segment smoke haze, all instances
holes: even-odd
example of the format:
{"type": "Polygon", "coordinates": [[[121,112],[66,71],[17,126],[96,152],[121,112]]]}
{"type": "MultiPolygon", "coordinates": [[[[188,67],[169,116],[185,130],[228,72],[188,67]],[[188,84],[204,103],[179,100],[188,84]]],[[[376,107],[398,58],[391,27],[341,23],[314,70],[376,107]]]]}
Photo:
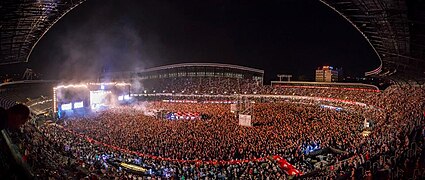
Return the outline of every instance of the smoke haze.
{"type": "Polygon", "coordinates": [[[103,71],[126,71],[144,68],[147,63],[141,51],[143,48],[142,40],[136,29],[132,26],[132,22],[124,21],[113,22],[114,26],[97,25],[96,18],[91,18],[75,30],[69,31],[62,36],[58,38],[58,47],[62,57],[61,70],[58,76],[59,79],[72,80],[96,80],[103,71]]]}
{"type": "Polygon", "coordinates": [[[186,62],[214,62],[241,65],[265,70],[265,81],[272,79],[279,73],[314,77],[314,69],[322,65],[331,65],[344,68],[344,74],[352,72],[361,74],[378,66],[378,59],[360,33],[341,17],[318,1],[236,1],[211,0],[202,1],[130,0],[91,0],[85,2],[67,14],[51,28],[36,46],[30,58],[31,67],[36,72],[44,72],[44,79],[96,79],[102,70],[111,71],[129,71],[168,64],[186,62]]]}

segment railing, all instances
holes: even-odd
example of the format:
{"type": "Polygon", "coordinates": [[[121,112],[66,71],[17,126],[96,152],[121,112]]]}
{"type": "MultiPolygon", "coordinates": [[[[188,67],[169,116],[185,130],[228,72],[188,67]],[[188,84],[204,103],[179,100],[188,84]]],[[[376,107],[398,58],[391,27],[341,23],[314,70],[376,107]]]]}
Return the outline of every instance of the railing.
{"type": "Polygon", "coordinates": [[[23,169],[25,174],[23,174],[26,178],[33,179],[31,178],[35,176],[34,175],[31,170],[31,169],[28,165],[28,164],[23,161],[22,156],[19,151],[16,145],[14,144],[13,143],[7,131],[5,130],[1,130],[1,132],[2,136],[6,143],[17,165],[23,169]]]}

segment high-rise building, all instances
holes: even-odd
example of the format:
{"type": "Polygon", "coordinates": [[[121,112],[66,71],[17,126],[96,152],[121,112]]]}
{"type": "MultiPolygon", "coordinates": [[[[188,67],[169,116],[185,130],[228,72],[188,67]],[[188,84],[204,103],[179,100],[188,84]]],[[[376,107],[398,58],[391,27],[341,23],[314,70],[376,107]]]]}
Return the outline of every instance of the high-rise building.
{"type": "Polygon", "coordinates": [[[321,66],[323,67],[318,67],[316,70],[316,82],[336,82],[341,80],[342,76],[342,68],[335,68],[331,66],[321,66]]]}

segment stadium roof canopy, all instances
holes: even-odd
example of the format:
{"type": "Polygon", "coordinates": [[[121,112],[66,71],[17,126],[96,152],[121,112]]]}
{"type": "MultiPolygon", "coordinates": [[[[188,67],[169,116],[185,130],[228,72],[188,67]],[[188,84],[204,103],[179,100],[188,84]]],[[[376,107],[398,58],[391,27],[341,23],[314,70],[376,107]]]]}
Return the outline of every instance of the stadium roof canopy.
{"type": "Polygon", "coordinates": [[[237,69],[241,70],[254,72],[262,74],[264,74],[264,70],[257,69],[253,68],[236,65],[227,64],[215,63],[181,63],[177,64],[167,65],[156,67],[155,67],[143,70],[145,72],[161,70],[168,69],[184,67],[211,67],[228,68],[237,69]]]}
{"type": "Polygon", "coordinates": [[[33,49],[37,43],[43,36],[61,17],[86,0],[0,0],[0,33],[0,65],[24,62],[27,62],[33,49]]]}
{"type": "Polygon", "coordinates": [[[364,73],[367,75],[376,75],[386,77],[394,77],[397,79],[412,79],[424,81],[425,73],[425,1],[419,0],[323,0],[319,0],[323,3],[338,13],[353,25],[366,39],[374,50],[381,61],[381,65],[374,70],[364,73]]]}

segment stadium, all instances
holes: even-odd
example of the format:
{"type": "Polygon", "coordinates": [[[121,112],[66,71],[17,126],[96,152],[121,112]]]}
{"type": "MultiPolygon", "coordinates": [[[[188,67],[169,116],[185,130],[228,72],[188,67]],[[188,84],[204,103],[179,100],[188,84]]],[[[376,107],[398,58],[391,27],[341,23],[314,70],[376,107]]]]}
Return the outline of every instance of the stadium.
{"type": "Polygon", "coordinates": [[[101,78],[102,81],[118,81],[131,82],[135,84],[141,83],[143,87],[138,87],[132,92],[139,93],[145,92],[153,93],[157,92],[180,93],[199,93],[201,94],[214,92],[219,94],[239,92],[243,89],[247,89],[244,86],[248,85],[253,86],[258,86],[263,84],[264,71],[262,70],[246,67],[228,64],[208,63],[182,63],[180,64],[176,64],[150,68],[137,72],[119,72],[103,74],[101,78]],[[217,87],[220,86],[225,89],[216,89],[211,87],[217,87]]]}
{"type": "MultiPolygon", "coordinates": [[[[362,34],[379,58],[380,66],[364,75],[380,78],[392,81],[388,88],[380,89],[374,85],[359,83],[337,83],[290,81],[272,81],[269,86],[265,83],[263,70],[243,65],[219,63],[178,63],[143,69],[138,71],[104,72],[95,80],[75,82],[40,80],[26,80],[10,82],[0,84],[1,129],[0,176],[5,179],[227,179],[419,179],[425,178],[425,89],[424,42],[425,25],[417,22],[423,22],[423,3],[408,3],[401,1],[350,0],[346,1],[320,0],[322,4],[338,13],[362,34]]],[[[19,62],[26,62],[36,44],[52,26],[70,11],[85,1],[31,2],[7,0],[2,7],[2,14],[0,64],[4,65],[19,62]]]]}

